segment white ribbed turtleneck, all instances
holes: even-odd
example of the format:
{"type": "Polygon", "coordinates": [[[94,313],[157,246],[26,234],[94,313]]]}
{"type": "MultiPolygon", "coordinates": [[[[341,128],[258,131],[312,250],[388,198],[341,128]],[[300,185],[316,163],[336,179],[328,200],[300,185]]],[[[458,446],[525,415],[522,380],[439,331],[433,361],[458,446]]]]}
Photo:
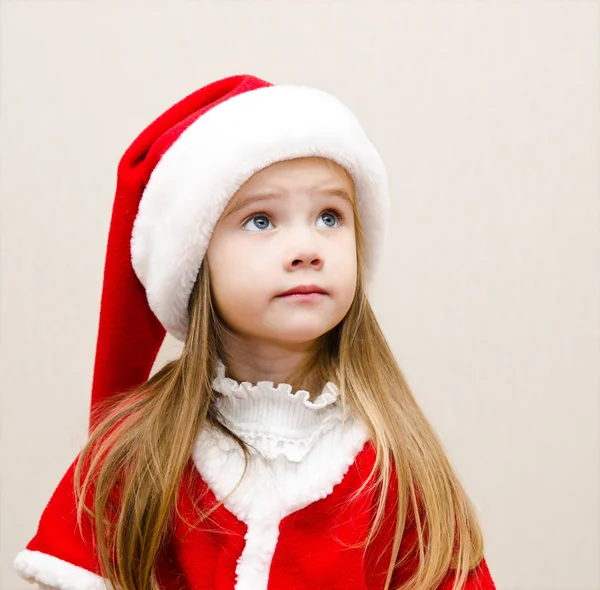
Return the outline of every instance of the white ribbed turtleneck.
{"type": "Polygon", "coordinates": [[[339,388],[332,382],[328,382],[320,394],[314,401],[310,401],[310,393],[302,389],[292,394],[292,385],[281,382],[276,388],[271,381],[260,381],[255,385],[246,381],[240,383],[226,376],[224,363],[218,360],[217,375],[213,382],[213,389],[222,394],[217,403],[220,412],[227,426],[245,442],[267,459],[275,459],[282,456],[292,462],[300,462],[316,444],[320,436],[346,420],[341,406],[338,402],[339,388]]]}

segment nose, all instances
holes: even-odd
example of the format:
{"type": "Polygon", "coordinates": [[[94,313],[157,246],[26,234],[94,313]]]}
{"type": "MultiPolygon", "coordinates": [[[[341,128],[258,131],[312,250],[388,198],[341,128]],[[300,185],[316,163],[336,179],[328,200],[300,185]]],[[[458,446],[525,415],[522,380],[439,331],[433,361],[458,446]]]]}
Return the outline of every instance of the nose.
{"type": "Polygon", "coordinates": [[[285,265],[287,271],[297,270],[303,268],[317,270],[322,269],[324,262],[323,254],[321,251],[322,244],[319,242],[318,233],[314,228],[308,228],[303,224],[286,233],[287,237],[285,265]]]}
{"type": "Polygon", "coordinates": [[[321,269],[323,265],[323,260],[321,256],[314,252],[306,252],[306,253],[298,255],[290,260],[288,264],[288,270],[293,270],[297,268],[308,267],[317,270],[321,269]]]}

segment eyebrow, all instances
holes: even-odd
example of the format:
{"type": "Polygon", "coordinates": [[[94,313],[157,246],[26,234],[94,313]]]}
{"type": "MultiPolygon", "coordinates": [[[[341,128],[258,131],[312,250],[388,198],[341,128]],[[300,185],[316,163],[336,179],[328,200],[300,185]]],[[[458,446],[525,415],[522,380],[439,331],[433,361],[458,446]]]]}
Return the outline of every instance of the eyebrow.
{"type": "MultiPolygon", "coordinates": [[[[266,192],[247,196],[241,199],[224,215],[224,219],[226,219],[239,211],[244,209],[256,202],[276,198],[274,199],[279,199],[285,194],[280,192],[266,192]]],[[[323,196],[334,196],[342,198],[345,201],[352,207],[353,202],[349,194],[344,189],[319,189],[315,188],[308,191],[311,193],[318,193],[323,196]]]]}

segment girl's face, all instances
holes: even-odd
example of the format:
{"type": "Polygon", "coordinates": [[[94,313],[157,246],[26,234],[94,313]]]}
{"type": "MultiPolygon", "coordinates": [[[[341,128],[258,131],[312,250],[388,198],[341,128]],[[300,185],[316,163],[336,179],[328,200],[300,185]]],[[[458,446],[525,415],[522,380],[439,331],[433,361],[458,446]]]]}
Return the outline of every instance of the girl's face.
{"type": "Polygon", "coordinates": [[[207,252],[213,302],[226,325],[241,338],[286,346],[311,342],[337,325],[349,310],[355,293],[357,277],[357,259],[353,210],[354,188],[352,183],[337,167],[320,158],[312,157],[278,162],[256,173],[241,187],[230,201],[214,229],[207,252]],[[300,286],[316,286],[327,293],[307,296],[281,296],[284,292],[300,286]]]}

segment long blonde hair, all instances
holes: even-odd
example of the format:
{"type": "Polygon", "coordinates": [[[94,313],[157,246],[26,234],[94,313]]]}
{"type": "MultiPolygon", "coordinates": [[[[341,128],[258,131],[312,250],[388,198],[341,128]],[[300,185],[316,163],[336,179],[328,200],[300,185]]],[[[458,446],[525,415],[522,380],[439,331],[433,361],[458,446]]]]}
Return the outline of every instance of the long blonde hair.
{"type": "MultiPolygon", "coordinates": [[[[118,590],[159,590],[156,564],[171,532],[175,512],[179,515],[177,499],[197,436],[207,422],[222,430],[248,452],[242,441],[222,424],[214,404],[217,394],[212,388],[217,359],[225,358],[221,338],[226,329],[213,306],[208,265],[203,262],[189,302],[189,329],[180,358],[168,363],[144,383],[131,390],[117,393],[110,401],[95,408],[95,426],[79,456],[74,476],[79,526],[84,512],[92,518],[101,575],[118,590]],[[91,496],[91,509],[85,500],[91,496]]],[[[319,340],[314,356],[287,381],[294,384],[309,382],[323,385],[336,374],[342,400],[369,429],[376,454],[375,466],[368,481],[378,490],[377,513],[365,545],[373,541],[384,519],[391,484],[398,488],[396,526],[385,590],[391,590],[392,573],[413,558],[419,561],[414,573],[393,590],[434,590],[453,569],[456,573],[453,590],[461,590],[469,572],[483,559],[483,539],[474,508],[446,457],[442,444],[414,398],[382,332],[365,293],[360,216],[354,196],[358,273],[354,302],[342,321],[319,340]],[[416,543],[407,555],[398,555],[408,518],[416,527],[416,543]]],[[[198,527],[210,514],[198,507],[198,527]]],[[[330,164],[348,177],[344,168],[330,164]]]]}

